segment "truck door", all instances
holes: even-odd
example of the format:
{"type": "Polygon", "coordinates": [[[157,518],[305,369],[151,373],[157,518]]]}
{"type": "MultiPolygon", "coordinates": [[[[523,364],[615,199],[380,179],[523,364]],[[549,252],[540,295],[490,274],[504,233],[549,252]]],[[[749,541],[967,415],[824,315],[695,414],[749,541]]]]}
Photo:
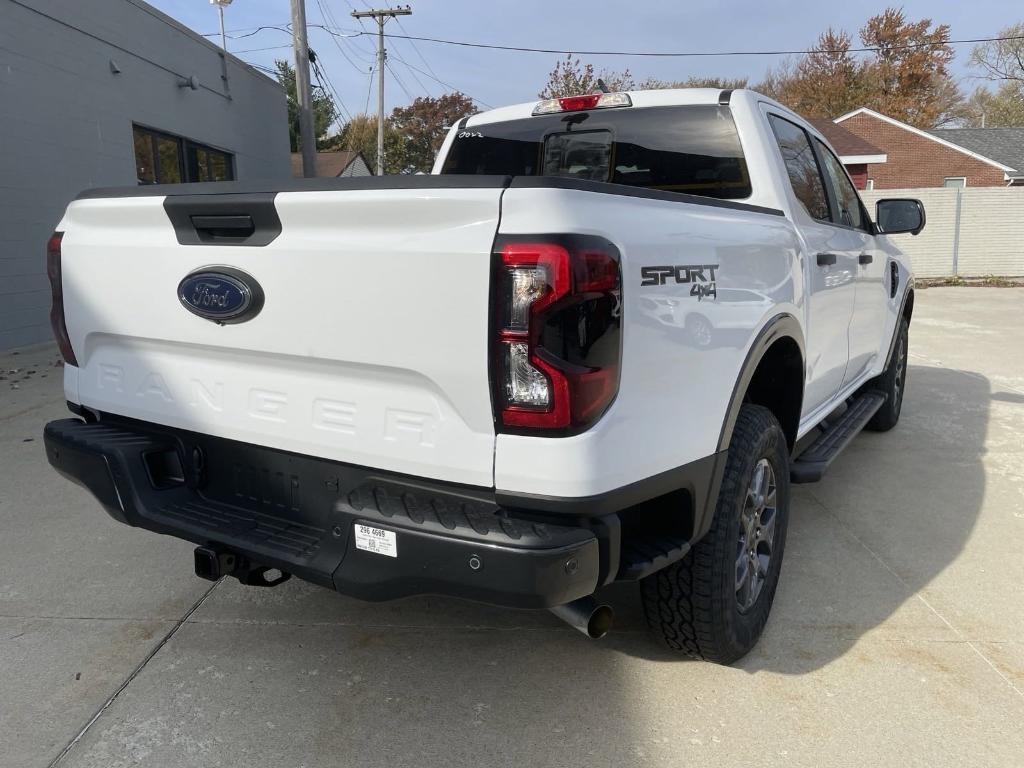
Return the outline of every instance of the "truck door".
{"type": "Polygon", "coordinates": [[[882,339],[886,316],[885,255],[877,251],[870,220],[853,185],[839,159],[821,142],[815,139],[814,143],[830,187],[833,224],[846,230],[844,238],[849,249],[848,256],[856,260],[854,308],[848,332],[849,337],[850,357],[843,384],[852,383],[874,364],[885,346],[882,339]]]}
{"type": "Polygon", "coordinates": [[[857,265],[850,229],[833,225],[830,203],[821,168],[807,132],[797,124],[771,113],[768,117],[782,156],[796,203],[791,206],[795,223],[805,245],[802,255],[807,291],[805,340],[806,354],[806,376],[802,415],[810,413],[834,398],[842,386],[849,357],[849,327],[853,311],[857,265]]]}

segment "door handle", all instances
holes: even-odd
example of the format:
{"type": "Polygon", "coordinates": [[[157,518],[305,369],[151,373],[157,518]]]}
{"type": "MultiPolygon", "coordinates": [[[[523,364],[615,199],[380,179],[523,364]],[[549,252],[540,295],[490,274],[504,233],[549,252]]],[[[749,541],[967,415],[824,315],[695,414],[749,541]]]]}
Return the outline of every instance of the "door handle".
{"type": "Polygon", "coordinates": [[[230,215],[218,214],[206,215],[198,214],[190,217],[193,226],[201,239],[205,236],[209,238],[247,238],[255,232],[255,225],[251,215],[230,215]]]}
{"type": "Polygon", "coordinates": [[[873,256],[867,253],[863,253],[858,256],[858,261],[860,265],[865,265],[869,264],[873,262],[873,256]]]}
{"type": "Polygon", "coordinates": [[[818,266],[822,266],[835,265],[837,260],[836,254],[831,253],[817,253],[816,260],[818,266]]]}

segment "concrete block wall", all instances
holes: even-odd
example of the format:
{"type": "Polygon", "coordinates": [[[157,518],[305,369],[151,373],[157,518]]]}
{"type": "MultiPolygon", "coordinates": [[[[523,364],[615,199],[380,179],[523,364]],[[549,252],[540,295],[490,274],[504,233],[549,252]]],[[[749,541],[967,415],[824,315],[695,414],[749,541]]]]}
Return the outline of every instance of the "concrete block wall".
{"type": "Polygon", "coordinates": [[[139,0],[0,0],[0,351],[49,340],[49,288],[45,270],[45,243],[69,201],[83,188],[137,184],[131,124],[145,125],[235,153],[237,179],[290,178],[286,98],[278,84],[230,55],[224,56],[217,46],[139,0]],[[194,75],[199,88],[179,87],[180,79],[194,75]]]}
{"type": "Polygon", "coordinates": [[[920,199],[925,207],[927,219],[925,230],[918,236],[903,235],[893,236],[893,241],[910,256],[916,275],[923,277],[944,277],[956,275],[967,277],[994,276],[1013,277],[1024,276],[1024,187],[999,187],[971,188],[964,189],[948,188],[919,188],[864,191],[860,193],[873,219],[875,202],[885,197],[908,197],[920,199]],[[959,197],[959,228],[956,222],[959,197]]]}

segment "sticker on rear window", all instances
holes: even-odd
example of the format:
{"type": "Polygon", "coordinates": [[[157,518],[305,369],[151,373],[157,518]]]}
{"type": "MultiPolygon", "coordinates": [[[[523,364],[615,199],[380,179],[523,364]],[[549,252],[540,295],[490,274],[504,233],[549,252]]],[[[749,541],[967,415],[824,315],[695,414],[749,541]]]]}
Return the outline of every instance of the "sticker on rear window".
{"type": "Polygon", "coordinates": [[[356,523],[354,526],[355,530],[355,541],[357,549],[397,558],[397,537],[396,532],[356,523]]]}

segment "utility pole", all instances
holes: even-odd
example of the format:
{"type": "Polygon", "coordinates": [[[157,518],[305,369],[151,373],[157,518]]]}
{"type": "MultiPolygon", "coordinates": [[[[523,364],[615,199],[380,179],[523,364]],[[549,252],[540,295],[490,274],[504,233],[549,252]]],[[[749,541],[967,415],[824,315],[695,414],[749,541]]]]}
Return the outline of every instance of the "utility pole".
{"type": "Polygon", "coordinates": [[[408,6],[402,7],[379,9],[373,9],[365,11],[354,11],[350,14],[356,19],[367,18],[373,18],[378,24],[378,53],[377,57],[378,83],[378,129],[377,152],[377,175],[384,175],[384,75],[386,56],[384,41],[384,26],[388,18],[392,18],[402,15],[411,15],[412,9],[408,6]]]}
{"type": "Polygon", "coordinates": [[[305,10],[305,0],[291,0],[291,13],[295,59],[295,76],[299,124],[299,140],[303,163],[303,174],[306,179],[316,176],[316,152],[309,67],[309,54],[305,10]]]}

